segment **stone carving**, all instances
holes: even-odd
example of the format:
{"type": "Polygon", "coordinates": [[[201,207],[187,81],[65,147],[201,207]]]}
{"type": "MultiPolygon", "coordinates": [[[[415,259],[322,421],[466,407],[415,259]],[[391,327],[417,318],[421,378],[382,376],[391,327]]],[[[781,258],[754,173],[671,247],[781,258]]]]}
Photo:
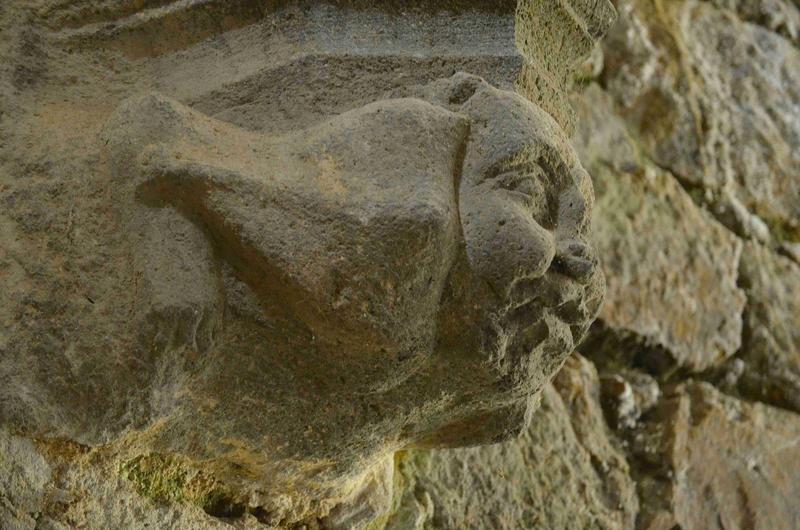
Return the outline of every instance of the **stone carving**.
{"type": "Polygon", "coordinates": [[[800,4],[795,0],[613,0],[620,17],[601,47],[596,41],[615,17],[609,0],[4,0],[0,7],[0,529],[102,528],[328,530],[655,528],[798,528],[800,341],[800,78],[800,4]],[[579,351],[547,382],[592,314],[602,288],[585,236],[590,194],[561,130],[568,134],[596,189],[592,236],[608,283],[603,308],[579,351]]]}
{"type": "MultiPolygon", "coordinates": [[[[142,294],[136,312],[144,348],[163,373],[181,375],[155,405],[164,419],[154,432],[155,442],[194,459],[212,458],[245,468],[253,463],[220,449],[184,447],[158,433],[180,427],[192,438],[210,438],[215,428],[235,421],[247,452],[268,454],[258,466],[281,464],[279,440],[307,445],[301,459],[340,459],[336,474],[353,467],[355,460],[407,446],[456,446],[500,441],[524,426],[530,401],[556,371],[592,322],[602,300],[603,282],[586,239],[592,204],[591,182],[562,131],[549,115],[517,94],[493,88],[477,76],[459,74],[420,89],[418,97],[382,100],[340,115],[314,127],[284,135],[257,134],[205,116],[161,95],[151,94],[125,101],[106,127],[106,142],[117,198],[142,266],[142,294]],[[346,459],[348,441],[362,439],[366,431],[375,436],[346,459]],[[214,392],[219,379],[243,379],[240,388],[214,392]],[[209,410],[195,410],[194,392],[217,401],[209,410]],[[254,414],[230,416],[241,403],[253,403],[254,414]]],[[[291,469],[294,482],[304,473],[291,469]]]]}
{"type": "Polygon", "coordinates": [[[2,180],[0,223],[1,272],[0,322],[0,424],[13,436],[42,439],[53,473],[37,491],[94,484],[98,495],[70,512],[48,505],[39,511],[68,525],[126,526],[144,499],[198,506],[213,516],[238,516],[281,528],[304,522],[329,528],[361,528],[392,506],[392,455],[405,448],[447,448],[500,442],[523,430],[547,385],[598,313],[605,285],[588,239],[593,186],[567,140],[573,117],[565,102],[572,73],[614,17],[608,1],[416,1],[254,2],[250,0],[44,0],[33,8],[14,1],[4,15],[14,20],[0,87],[21,125],[4,138],[3,174],[40,174],[44,178],[2,180]]]}

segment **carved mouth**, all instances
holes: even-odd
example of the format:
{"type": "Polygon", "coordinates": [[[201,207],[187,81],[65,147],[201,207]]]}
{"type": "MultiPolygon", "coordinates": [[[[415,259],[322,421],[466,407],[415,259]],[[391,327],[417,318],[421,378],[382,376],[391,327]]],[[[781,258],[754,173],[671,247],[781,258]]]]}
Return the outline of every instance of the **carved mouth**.
{"type": "MultiPolygon", "coordinates": [[[[582,329],[594,316],[593,308],[587,302],[591,295],[588,286],[597,272],[593,269],[588,278],[583,277],[579,280],[564,274],[554,265],[549,272],[538,278],[521,280],[514,285],[509,296],[508,304],[501,318],[502,326],[508,334],[530,335],[532,328],[541,327],[547,316],[553,317],[565,324],[572,330],[582,329]]],[[[572,337],[576,342],[581,339],[580,335],[572,337]]]]}
{"type": "Polygon", "coordinates": [[[543,317],[546,308],[539,297],[535,296],[530,300],[508,310],[505,316],[505,319],[509,325],[519,330],[524,329],[533,325],[540,321],[543,317]]]}

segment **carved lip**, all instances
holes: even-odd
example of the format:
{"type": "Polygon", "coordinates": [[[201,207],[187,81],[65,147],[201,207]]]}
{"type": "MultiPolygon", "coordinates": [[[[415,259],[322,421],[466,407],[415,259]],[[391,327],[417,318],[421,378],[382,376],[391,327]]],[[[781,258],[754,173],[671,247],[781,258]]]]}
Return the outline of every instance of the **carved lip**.
{"type": "MultiPolygon", "coordinates": [[[[569,275],[563,274],[555,265],[544,275],[534,279],[527,279],[519,281],[512,287],[509,297],[509,302],[503,316],[504,322],[507,326],[522,330],[535,325],[542,320],[546,313],[552,314],[569,325],[585,320],[579,308],[587,294],[585,290],[586,278],[577,279],[569,275]]],[[[588,276],[590,277],[595,274],[594,269],[588,276]]]]}
{"type": "Polygon", "coordinates": [[[558,242],[556,254],[551,264],[551,269],[582,284],[588,283],[594,275],[598,264],[593,250],[590,245],[580,239],[565,239],[558,242]]]}
{"type": "Polygon", "coordinates": [[[511,308],[507,311],[504,318],[507,323],[512,325],[518,329],[524,329],[534,325],[542,319],[547,308],[538,296],[535,296],[528,301],[511,308]]]}

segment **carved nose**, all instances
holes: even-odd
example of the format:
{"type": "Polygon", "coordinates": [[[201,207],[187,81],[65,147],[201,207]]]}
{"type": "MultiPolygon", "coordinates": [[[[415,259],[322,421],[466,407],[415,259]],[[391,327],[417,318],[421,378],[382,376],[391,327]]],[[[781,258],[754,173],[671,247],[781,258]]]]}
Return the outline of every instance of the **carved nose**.
{"type": "Polygon", "coordinates": [[[551,266],[555,271],[565,275],[583,284],[588,282],[594,273],[597,266],[597,261],[591,248],[585,243],[581,241],[573,239],[563,240],[558,242],[555,256],[551,266]]]}

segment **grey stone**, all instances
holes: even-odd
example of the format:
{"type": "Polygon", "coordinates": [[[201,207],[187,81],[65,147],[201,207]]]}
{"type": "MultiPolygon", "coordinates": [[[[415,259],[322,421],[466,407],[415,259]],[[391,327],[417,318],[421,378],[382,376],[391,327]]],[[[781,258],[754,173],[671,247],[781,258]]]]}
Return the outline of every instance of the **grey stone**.
{"type": "MultiPolygon", "coordinates": [[[[54,440],[33,442],[2,429],[0,433],[0,521],[3,529],[16,530],[30,529],[61,530],[76,528],[110,528],[149,527],[172,529],[195,528],[205,530],[222,530],[235,527],[220,519],[212,519],[199,507],[187,504],[166,505],[140,495],[129,481],[119,475],[112,462],[95,453],[68,441],[54,440]]],[[[267,528],[250,515],[240,521],[238,528],[267,528]]]]}
{"type": "MultiPolygon", "coordinates": [[[[0,178],[0,424],[49,447],[45,460],[58,469],[52,485],[73,500],[52,504],[47,499],[13,502],[41,506],[41,524],[94,527],[267,525],[272,527],[359,528],[377,524],[389,509],[393,482],[385,464],[394,452],[412,447],[449,447],[499,442],[524,430],[540,394],[585,333],[600,307],[605,285],[589,237],[593,184],[570,146],[569,78],[614,18],[610,2],[559,1],[321,2],[44,0],[6,3],[0,8],[3,121],[0,178]],[[81,448],[69,459],[57,452],[66,447],[81,448]]],[[[410,525],[424,518],[430,505],[423,496],[408,510],[410,525]]]]}
{"type": "Polygon", "coordinates": [[[796,415],[761,404],[746,403],[720,393],[706,383],[690,383],[671,390],[633,439],[633,451],[641,460],[645,476],[637,479],[642,508],[636,527],[651,530],[669,530],[677,525],[683,528],[740,528],[789,529],[797,527],[800,517],[795,499],[798,493],[797,468],[798,437],[800,424],[796,415]]]}
{"type": "MultiPolygon", "coordinates": [[[[594,256],[586,240],[591,208],[591,184],[557,123],[519,96],[492,88],[478,77],[458,75],[421,92],[438,106],[413,98],[385,100],[351,111],[313,128],[283,136],[265,136],[212,120],[165,97],[149,95],[126,102],[106,127],[106,141],[124,224],[136,235],[135,253],[168,248],[171,261],[143,259],[146,264],[178,268],[178,273],[156,269],[142,274],[161,287],[142,294],[142,323],[152,340],[143,344],[160,363],[151,407],[161,415],[153,444],[196,459],[225,458],[213,445],[213,435],[224,436],[232,420],[248,452],[276,454],[305,437],[310,445],[304,458],[329,458],[343,462],[329,479],[381,454],[381,437],[402,445],[447,446],[496,441],[519,429],[526,407],[513,404],[541,388],[587,329],[599,306],[603,291],[594,256]],[[227,319],[221,332],[213,332],[218,311],[226,302],[224,274],[212,264],[192,268],[175,261],[185,254],[214,263],[185,228],[168,230],[158,213],[165,207],[183,215],[164,218],[170,227],[181,227],[184,218],[201,227],[218,257],[260,304],[263,330],[252,327],[251,319],[227,319]],[[303,369],[290,375],[291,385],[253,372],[251,386],[232,392],[213,391],[212,382],[234,376],[226,360],[246,352],[264,365],[282,365],[271,350],[283,340],[306,358],[303,369]],[[324,415],[292,402],[301,379],[334,380],[315,393],[329,405],[324,415]],[[240,400],[254,400],[284,410],[266,426],[261,420],[228,412],[240,400]],[[219,401],[200,424],[184,396],[188,389],[219,401]],[[206,448],[187,449],[183,441],[159,434],[176,428],[206,442],[206,448]],[[346,414],[348,427],[328,432],[329,418],[346,414]],[[375,442],[346,446],[360,436],[357,429],[372,430],[375,442]],[[437,402],[443,388],[457,397],[457,406],[437,402]],[[375,410],[368,415],[352,410],[354,399],[375,410]],[[240,326],[251,327],[243,338],[227,331],[240,326]],[[151,332],[152,322],[167,322],[168,329],[151,332]],[[446,371],[456,376],[445,386],[438,375],[446,371]],[[263,436],[282,442],[262,447],[263,436]],[[305,434],[309,424],[326,433],[305,434]],[[179,295],[194,287],[191,300],[179,295]],[[164,236],[181,235],[165,245],[164,236]]],[[[299,465],[271,476],[275,483],[304,480],[299,465]]],[[[313,474],[317,487],[326,481],[313,474]]]]}
{"type": "Polygon", "coordinates": [[[747,295],[747,304],[744,314],[744,330],[742,347],[736,359],[741,365],[730,366],[728,371],[736,370],[735,376],[722,386],[751,399],[761,401],[800,412],[800,265],[759,245],[749,242],[745,247],[741,264],[741,283],[747,295]]]}
{"type": "Polygon", "coordinates": [[[738,266],[741,247],[739,240],[696,205],[672,175],[651,163],[639,150],[635,141],[615,112],[611,97],[596,85],[591,85],[576,103],[582,127],[573,140],[585,166],[592,173],[597,196],[595,207],[595,239],[608,286],[606,300],[599,315],[605,328],[580,349],[595,359],[618,355],[641,366],[661,365],[652,357],[661,355],[669,358],[669,364],[699,371],[720,364],[736,352],[741,342],[742,312],[746,298],[737,285],[738,266]]]}
{"type": "Polygon", "coordinates": [[[593,365],[582,357],[571,357],[555,381],[544,392],[541,409],[537,412],[530,426],[519,438],[501,445],[445,451],[413,451],[401,457],[398,470],[405,480],[401,485],[406,490],[397,513],[389,522],[387,530],[410,529],[408,512],[427,514],[421,506],[431,506],[424,528],[446,529],[457,528],[525,529],[530,528],[564,529],[581,528],[632,529],[638,508],[638,503],[626,461],[613,444],[600,407],[598,377],[593,365]]]}
{"type": "MultiPolygon", "coordinates": [[[[729,212],[727,195],[735,197],[749,212],[764,221],[777,241],[800,241],[800,182],[797,146],[800,138],[800,115],[797,107],[800,65],[800,53],[796,46],[798,11],[796,3],[778,0],[766,2],[732,1],[701,2],[684,0],[663,5],[653,0],[619,1],[620,18],[606,43],[604,84],[620,105],[626,120],[639,135],[649,157],[688,184],[710,190],[710,205],[720,201],[718,208],[729,212]]],[[[719,219],[745,238],[751,235],[748,223],[739,223],[736,216],[721,215],[719,219]]]]}
{"type": "Polygon", "coordinates": [[[6,527],[15,529],[35,529],[41,513],[47,485],[51,480],[52,472],[48,463],[37,451],[31,440],[12,435],[3,428],[0,432],[0,521],[6,527]]]}

